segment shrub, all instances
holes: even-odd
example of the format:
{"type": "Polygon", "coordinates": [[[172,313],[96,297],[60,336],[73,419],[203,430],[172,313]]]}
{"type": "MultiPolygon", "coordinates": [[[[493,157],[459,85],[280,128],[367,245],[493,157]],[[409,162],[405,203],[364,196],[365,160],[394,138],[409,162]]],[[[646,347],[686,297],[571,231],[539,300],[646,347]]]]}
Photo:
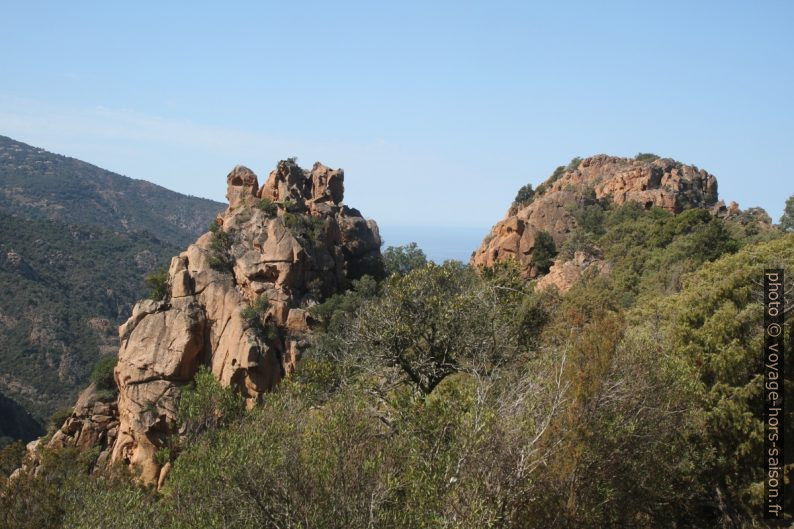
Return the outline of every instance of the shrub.
{"type": "Polygon", "coordinates": [[[274,217],[277,211],[277,207],[276,203],[269,198],[265,197],[258,201],[256,205],[257,208],[265,213],[269,217],[274,217]]]}
{"type": "Polygon", "coordinates": [[[553,263],[554,258],[557,254],[556,246],[553,237],[546,231],[541,231],[536,235],[535,246],[532,253],[532,261],[534,266],[542,273],[547,273],[553,263]]]}
{"type": "Polygon", "coordinates": [[[535,193],[531,184],[526,184],[519,189],[514,200],[514,203],[523,206],[529,205],[532,201],[534,197],[535,193]]]}
{"type": "Polygon", "coordinates": [[[244,399],[230,387],[223,387],[207,367],[202,366],[195,375],[192,385],[183,388],[180,395],[177,416],[188,439],[192,439],[198,434],[207,430],[213,430],[236,419],[241,417],[244,411],[244,399]]]}
{"type": "Polygon", "coordinates": [[[325,231],[324,229],[325,225],[324,221],[321,217],[285,212],[282,218],[285,225],[296,238],[301,239],[310,244],[312,244],[323,239],[325,231]]]}
{"type": "Polygon", "coordinates": [[[169,293],[168,282],[169,278],[167,270],[163,269],[160,269],[145,276],[145,282],[149,290],[149,298],[158,301],[164,300],[169,293]]]}
{"type": "Polygon", "coordinates": [[[260,295],[254,302],[253,304],[245,307],[241,310],[240,314],[249,327],[256,327],[261,326],[263,321],[262,317],[269,308],[270,306],[268,298],[264,295],[260,295]]]}
{"type": "Polygon", "coordinates": [[[786,200],[784,212],[780,219],[780,228],[785,232],[794,232],[794,195],[792,195],[786,200]]]}
{"type": "Polygon", "coordinates": [[[635,156],[635,160],[640,161],[646,161],[650,162],[656,160],[660,158],[658,155],[651,153],[639,153],[635,156]]]}
{"type": "Polygon", "coordinates": [[[117,363],[117,357],[114,355],[103,355],[94,366],[90,376],[90,380],[96,387],[97,391],[111,391],[115,392],[117,389],[114,378],[114,370],[117,363]]]}
{"type": "Polygon", "coordinates": [[[383,256],[386,271],[388,275],[396,274],[401,276],[410,272],[427,264],[427,258],[423,251],[419,248],[415,242],[412,242],[407,245],[394,247],[390,246],[384,251],[383,256]]]}
{"type": "Polygon", "coordinates": [[[230,250],[233,242],[232,236],[222,228],[217,221],[213,221],[210,227],[211,236],[210,243],[210,252],[209,263],[211,267],[217,270],[226,271],[230,270],[232,263],[230,254],[230,250]]]}

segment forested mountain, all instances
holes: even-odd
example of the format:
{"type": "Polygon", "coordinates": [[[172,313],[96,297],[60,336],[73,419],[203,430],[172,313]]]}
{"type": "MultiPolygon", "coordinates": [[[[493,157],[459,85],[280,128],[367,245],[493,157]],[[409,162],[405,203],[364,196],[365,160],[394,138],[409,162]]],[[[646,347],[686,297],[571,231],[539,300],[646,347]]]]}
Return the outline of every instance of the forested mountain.
{"type": "Polygon", "coordinates": [[[143,180],[137,180],[116,174],[79,160],[45,151],[0,135],[0,210],[29,218],[55,219],[70,224],[98,226],[111,231],[132,232],[147,231],[159,239],[183,248],[206,230],[208,221],[225,206],[210,200],[181,194],[143,180]]]}
{"type": "Polygon", "coordinates": [[[30,416],[16,414],[21,404],[43,427],[54,410],[71,406],[78,390],[87,383],[88,375],[100,354],[116,354],[118,347],[117,326],[127,317],[134,301],[145,294],[144,275],[168,264],[169,258],[205,231],[222,205],[209,200],[182,195],[150,183],[121,176],[76,159],[58,155],[0,136],[0,392],[10,399],[0,410],[3,426],[0,436],[30,438],[38,433],[37,428],[12,428],[12,424],[29,425],[30,416]]]}
{"type": "Polygon", "coordinates": [[[166,265],[171,256],[179,250],[176,246],[161,241],[146,233],[116,233],[95,227],[68,225],[59,221],[25,219],[0,212],[0,359],[0,391],[15,400],[43,422],[58,408],[71,406],[78,390],[87,383],[89,373],[101,354],[115,355],[118,347],[117,326],[128,316],[133,301],[145,295],[144,275],[166,265]]]}

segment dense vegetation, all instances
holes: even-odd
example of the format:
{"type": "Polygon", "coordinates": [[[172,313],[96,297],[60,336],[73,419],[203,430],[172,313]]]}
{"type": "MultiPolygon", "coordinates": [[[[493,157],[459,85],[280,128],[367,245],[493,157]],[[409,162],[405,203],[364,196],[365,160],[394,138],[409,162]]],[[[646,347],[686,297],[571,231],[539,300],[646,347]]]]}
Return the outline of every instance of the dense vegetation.
{"type": "Polygon", "coordinates": [[[133,302],[145,295],[144,275],[165,264],[179,249],[164,243],[145,233],[121,234],[90,227],[78,227],[51,220],[29,220],[0,213],[0,351],[0,391],[23,406],[43,425],[55,409],[73,404],[77,392],[85,386],[93,366],[102,353],[115,356],[117,349],[117,326],[128,316],[133,302]]]}
{"type": "MultiPolygon", "coordinates": [[[[142,276],[167,263],[167,259],[196,238],[223,205],[209,200],[185,196],[144,181],[126,178],[72,158],[53,154],[0,135],[0,390],[4,395],[0,413],[0,446],[10,438],[32,439],[54,410],[72,404],[77,391],[86,384],[89,374],[100,353],[115,354],[117,349],[116,326],[129,315],[131,304],[145,293],[142,276]],[[27,411],[33,414],[33,426],[27,411]]],[[[162,296],[162,275],[153,274],[149,285],[152,297],[162,296]]]]}
{"type": "Polygon", "coordinates": [[[69,224],[90,225],[121,232],[134,232],[147,231],[159,239],[184,248],[203,233],[211,219],[224,208],[224,204],[196,197],[183,195],[145,181],[128,178],[75,159],[55,154],[0,136],[0,210],[29,218],[60,220],[69,224]]]}
{"type": "MultiPolygon", "coordinates": [[[[183,393],[178,414],[184,427],[161,457],[175,466],[160,493],[137,486],[114,468],[89,476],[90,454],[45,452],[44,473],[7,483],[0,505],[6,527],[217,527],[430,528],[759,527],[761,464],[760,409],[762,316],[756,284],[765,265],[794,268],[794,235],[735,224],[694,209],[675,215],[630,204],[617,208],[587,200],[575,208],[581,227],[570,244],[581,250],[601,252],[614,266],[608,275],[585,277],[563,297],[553,290],[536,292],[509,263],[478,271],[454,262],[431,264],[414,245],[385,251],[390,277],[380,282],[367,276],[312,310],[323,324],[295,374],[253,410],[245,411],[241,399],[203,370],[183,393]]],[[[793,399],[794,382],[789,374],[787,400],[793,399]]],[[[791,420],[785,435],[794,439],[791,420]]]]}

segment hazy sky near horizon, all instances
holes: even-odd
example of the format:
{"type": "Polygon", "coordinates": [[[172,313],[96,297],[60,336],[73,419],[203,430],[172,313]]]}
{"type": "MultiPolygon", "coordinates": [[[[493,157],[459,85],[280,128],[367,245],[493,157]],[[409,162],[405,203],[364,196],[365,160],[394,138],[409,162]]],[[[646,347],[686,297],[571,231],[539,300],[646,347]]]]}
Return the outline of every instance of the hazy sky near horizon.
{"type": "Polygon", "coordinates": [[[237,163],[249,165],[263,181],[279,159],[295,155],[305,167],[317,160],[346,170],[346,202],[385,225],[487,229],[503,216],[518,187],[528,182],[536,184],[573,157],[602,153],[629,156],[650,151],[707,169],[718,177],[721,199],[765,207],[776,222],[794,186],[790,157],[794,150],[794,2],[411,2],[28,2],[4,2],[0,62],[0,134],[189,194],[224,200],[226,173],[237,163]]]}

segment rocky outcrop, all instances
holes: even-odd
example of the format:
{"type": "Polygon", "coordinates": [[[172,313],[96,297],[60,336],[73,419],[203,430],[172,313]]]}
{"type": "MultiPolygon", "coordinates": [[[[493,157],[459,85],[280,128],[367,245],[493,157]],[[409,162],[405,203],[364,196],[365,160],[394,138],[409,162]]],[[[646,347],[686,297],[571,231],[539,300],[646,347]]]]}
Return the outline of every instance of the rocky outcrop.
{"type": "Polygon", "coordinates": [[[546,182],[542,192],[538,192],[528,204],[513,204],[504,219],[494,226],[472,258],[472,265],[489,267],[499,260],[516,259],[526,277],[535,278],[542,272],[531,261],[538,233],[544,231],[550,233],[558,249],[578,224],[570,208],[590,198],[598,200],[607,199],[618,205],[635,201],[647,208],[658,207],[675,213],[691,207],[710,207],[717,202],[717,182],[715,177],[703,170],[668,159],[640,160],[597,155],[572,165],[546,182]]]}
{"type": "Polygon", "coordinates": [[[540,279],[537,284],[538,291],[554,286],[562,295],[572,288],[585,274],[593,274],[608,273],[611,268],[609,264],[599,257],[581,251],[577,251],[572,258],[567,260],[563,258],[557,259],[550,269],[549,272],[540,279]]]}
{"type": "Polygon", "coordinates": [[[350,281],[365,274],[382,275],[383,269],[377,224],[364,219],[358,211],[343,205],[343,170],[333,170],[318,163],[306,172],[290,160],[280,162],[260,189],[256,175],[249,169],[238,165],[227,175],[228,208],[218,216],[214,227],[172,260],[168,271],[168,295],[160,301],[144,300],[136,304],[130,318],[118,329],[121,344],[114,376],[119,390],[116,415],[107,430],[94,432],[91,419],[73,416],[55,436],[73,439],[76,445],[98,439],[110,447],[110,458],[136,466],[144,482],[155,484],[165,476],[155,454],[175,428],[180,388],[191,381],[199,366],[206,365],[222,384],[237,388],[251,405],[293,370],[313,323],[307,309],[327,296],[343,290],[350,281]]]}
{"type": "Polygon", "coordinates": [[[52,448],[59,448],[69,446],[74,446],[87,449],[96,446],[99,450],[99,457],[96,464],[102,464],[109,460],[110,454],[118,432],[118,410],[116,404],[113,400],[109,400],[92,384],[81,392],[72,412],[60,429],[55,432],[48,442],[48,446],[52,448]]]}

